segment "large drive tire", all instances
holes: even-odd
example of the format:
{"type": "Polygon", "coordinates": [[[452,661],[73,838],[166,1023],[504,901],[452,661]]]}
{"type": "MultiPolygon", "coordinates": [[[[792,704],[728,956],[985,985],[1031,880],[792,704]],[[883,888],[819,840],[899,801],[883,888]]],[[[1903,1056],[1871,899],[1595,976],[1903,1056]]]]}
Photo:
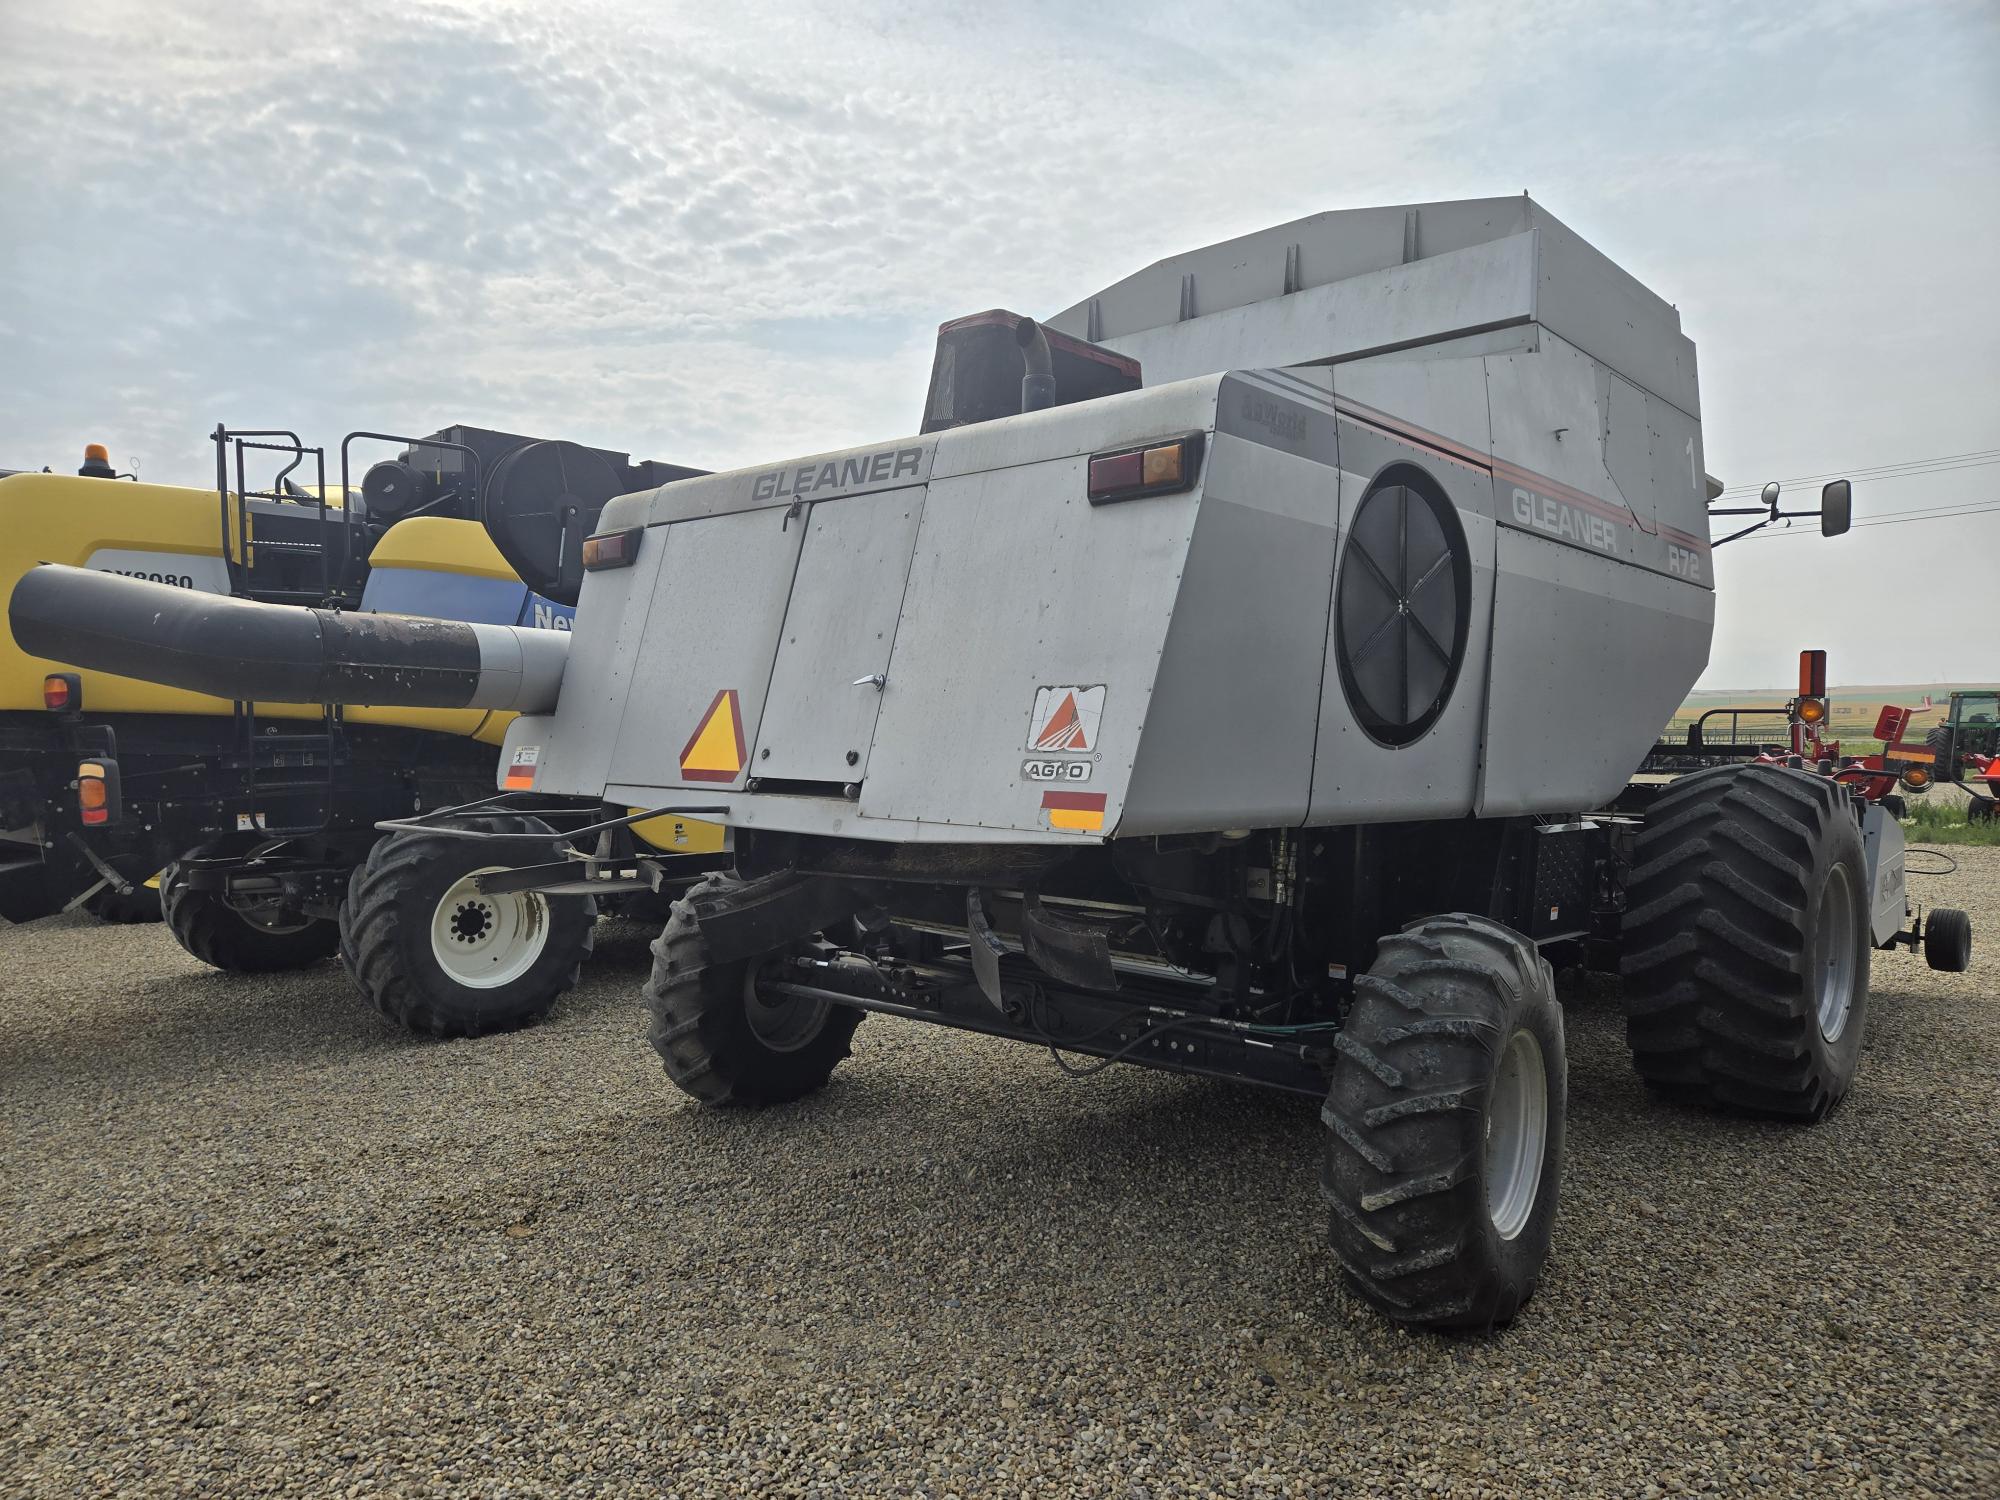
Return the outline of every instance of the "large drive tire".
{"type": "Polygon", "coordinates": [[[1958,909],[1934,908],[1927,914],[1923,931],[1924,952],[1928,966],[1934,970],[1946,972],[1964,972],[1969,968],[1972,945],[1972,931],[1969,915],[1958,909]]]}
{"type": "MultiPolygon", "coordinates": [[[[793,1101],[819,1089],[849,1052],[852,1035],[865,1013],[847,1005],[759,997],[755,980],[764,957],[713,964],[688,901],[675,904],[665,928],[652,945],[653,969],[643,994],[650,1016],[649,1038],[671,1080],[686,1093],[706,1105],[758,1107],[793,1101]]],[[[690,897],[740,884],[731,877],[713,874],[690,891],[690,897]]]]}
{"type": "Polygon", "coordinates": [[[1562,1169],[1566,1091],[1566,1041],[1550,968],[1525,937],[1480,916],[1450,915],[1417,922],[1381,942],[1372,970],[1356,981],[1354,1003],[1335,1044],[1340,1055],[1321,1117],[1329,1129],[1320,1184],[1331,1213],[1330,1240],[1351,1282],[1365,1299],[1396,1321],[1438,1329],[1485,1329],[1510,1321],[1533,1293],[1549,1249],[1562,1169]]]}
{"type": "Polygon", "coordinates": [[[588,896],[546,896],[535,892],[482,895],[471,883],[478,874],[555,861],[558,855],[550,826],[531,816],[481,818],[471,827],[520,837],[499,841],[458,839],[441,833],[402,831],[380,840],[353,874],[339,920],[341,955],[351,977],[381,1014],[411,1032],[444,1038],[473,1037],[521,1027],[543,1019],[560,996],[575,986],[594,946],[595,902],[588,896]]]}
{"type": "Polygon", "coordinates": [[[1818,1120],[1848,1092],[1858,1065],[1865,1026],[1871,944],[1869,887],[1860,831],[1840,785],[1786,768],[1753,765],[1706,770],[1675,783],[1654,805],[1636,842],[1623,935],[1628,1039],[1638,1073],[1657,1090],[1740,1113],[1805,1121],[1818,1120]]]}
{"type": "Polygon", "coordinates": [[[332,956],[337,949],[337,926],[327,919],[308,919],[299,923],[265,925],[227,905],[217,893],[189,888],[185,867],[177,861],[162,874],[159,895],[163,916],[176,940],[190,955],[217,969],[242,973],[282,972],[308,967],[332,956]]]}
{"type": "Polygon", "coordinates": [[[1938,725],[1928,731],[1925,742],[1936,758],[1932,768],[1937,779],[1943,781],[1957,781],[1957,766],[1947,762],[1947,752],[1951,737],[1951,730],[1946,725],[1938,725]]]}

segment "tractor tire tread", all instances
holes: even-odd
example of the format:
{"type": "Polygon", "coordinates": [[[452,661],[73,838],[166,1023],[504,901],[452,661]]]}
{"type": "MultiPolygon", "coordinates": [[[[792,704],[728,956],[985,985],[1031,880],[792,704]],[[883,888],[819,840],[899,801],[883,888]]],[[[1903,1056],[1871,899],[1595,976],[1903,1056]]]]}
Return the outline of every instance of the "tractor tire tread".
{"type": "Polygon", "coordinates": [[[755,1039],[743,1018],[747,961],[712,964],[692,905],[697,898],[737,886],[733,877],[714,873],[694,885],[672,908],[662,932],[650,946],[654,964],[642,994],[649,1016],[648,1037],[672,1083],[706,1106],[754,1108],[792,1102],[823,1087],[840,1061],[850,1055],[850,1039],[865,1013],[850,1006],[831,1005],[821,1030],[798,1050],[775,1054],[755,1039]]]}
{"type": "Polygon", "coordinates": [[[213,968],[235,973],[273,973],[302,969],[332,957],[338,945],[337,924],[319,919],[294,932],[278,933],[255,927],[211,893],[190,889],[182,866],[177,860],[162,873],[160,892],[161,913],[174,938],[187,953],[213,968]]]}
{"type": "MultiPolygon", "coordinates": [[[[1714,768],[1679,780],[1660,797],[1636,841],[1624,929],[1624,974],[1628,1044],[1640,1076],[1663,1093],[1728,1109],[1779,1118],[1818,1119],[1841,1096],[1847,1083],[1822,1064],[1805,941],[1816,853],[1828,839],[1858,839],[1841,790],[1827,779],[1771,764],[1714,768]]],[[[1864,956],[1848,1025],[1861,1026],[1867,974],[1864,956]]]]}
{"type": "MultiPolygon", "coordinates": [[[[352,872],[338,927],[339,953],[350,976],[379,1014],[406,1031],[439,1039],[471,1038],[519,1028],[543,1020],[559,997],[579,984],[583,966],[595,949],[594,923],[587,921],[573,962],[529,1005],[470,1012],[443,1004],[426,990],[397,940],[401,923],[410,918],[412,889],[441,845],[458,843],[441,835],[399,834],[381,840],[352,872]]],[[[481,821],[488,831],[517,834],[525,839],[547,839],[550,831],[539,820],[523,816],[498,816],[481,821]]]]}
{"type": "Polygon", "coordinates": [[[1561,1024],[1549,967],[1525,938],[1483,918],[1452,915],[1428,919],[1381,941],[1372,971],[1356,978],[1354,1004],[1334,1043],[1340,1058],[1320,1116],[1327,1132],[1320,1179],[1334,1254],[1359,1295],[1394,1321],[1436,1329],[1485,1328],[1509,1321],[1532,1293],[1539,1272],[1560,1171],[1562,1088],[1561,1024]],[[1507,1039],[1532,1011],[1547,1038],[1550,1096],[1549,1135],[1534,1223],[1539,1250],[1521,1237],[1529,1270],[1503,1268],[1492,1251],[1482,1177],[1484,1113],[1495,1067],[1507,1039]]]}

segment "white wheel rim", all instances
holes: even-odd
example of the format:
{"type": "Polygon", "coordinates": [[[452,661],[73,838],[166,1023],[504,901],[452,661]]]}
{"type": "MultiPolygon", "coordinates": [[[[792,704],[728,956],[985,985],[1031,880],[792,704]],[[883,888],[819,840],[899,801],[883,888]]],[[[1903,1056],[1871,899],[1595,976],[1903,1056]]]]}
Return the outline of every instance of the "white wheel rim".
{"type": "Polygon", "coordinates": [[[435,908],[430,925],[432,952],[441,969],[456,983],[472,989],[492,989],[511,983],[529,970],[547,947],[550,927],[548,906],[545,898],[534,892],[495,894],[479,892],[475,883],[479,876],[504,872],[504,866],[472,871],[447,890],[435,908]]]}
{"type": "Polygon", "coordinates": [[[1548,1085],[1542,1050],[1537,1039],[1527,1030],[1516,1030],[1506,1044],[1490,1095],[1486,1121],[1485,1170],[1487,1212],[1500,1237],[1511,1240],[1521,1232],[1532,1215],[1538,1196],[1548,1132],[1548,1085]]]}
{"type": "Polygon", "coordinates": [[[1845,866],[1837,864],[1831,868],[1820,895],[1815,925],[1817,949],[1813,978],[1817,986],[1816,1007],[1818,1026],[1825,1040],[1832,1043],[1843,1034],[1852,1012],[1856,975],[1856,920],[1852,886],[1845,866]]]}

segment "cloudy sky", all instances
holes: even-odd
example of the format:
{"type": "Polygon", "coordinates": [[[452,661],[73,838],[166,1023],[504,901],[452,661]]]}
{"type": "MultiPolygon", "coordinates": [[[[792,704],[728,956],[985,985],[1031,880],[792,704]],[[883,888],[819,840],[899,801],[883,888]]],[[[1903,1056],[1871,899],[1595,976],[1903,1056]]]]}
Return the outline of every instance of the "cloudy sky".
{"type": "MultiPolygon", "coordinates": [[[[66,466],[94,438],[159,481],[205,483],[212,425],[291,426],[332,444],[350,427],[422,430],[463,420],[717,468],[905,433],[914,427],[937,321],[997,304],[1047,314],[1159,256],[1323,209],[1525,190],[1678,306],[1700,353],[1708,468],[1735,485],[2000,451],[2000,7],[1991,2],[1611,5],[1568,0],[1400,4],[675,4],[576,0],[343,0],[343,4],[128,0],[0,0],[0,466],[66,466]]],[[[1783,682],[1800,644],[1828,646],[1837,682],[2000,677],[1991,619],[2000,512],[1862,528],[1831,544],[1794,536],[1725,548],[1711,686],[1783,682]]],[[[2000,501],[2000,464],[1960,462],[1856,484],[1858,517],[2000,501]]]]}

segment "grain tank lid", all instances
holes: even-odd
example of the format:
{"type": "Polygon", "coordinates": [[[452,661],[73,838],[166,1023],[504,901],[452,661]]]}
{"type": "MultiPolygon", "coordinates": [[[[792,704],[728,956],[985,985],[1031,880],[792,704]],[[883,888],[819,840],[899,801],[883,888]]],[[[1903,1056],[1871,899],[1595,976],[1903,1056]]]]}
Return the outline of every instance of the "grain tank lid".
{"type": "MultiPolygon", "coordinates": [[[[1166,258],[1116,282],[1047,321],[1050,327],[1081,337],[1107,339],[1229,309],[1514,236],[1541,227],[1564,228],[1527,195],[1328,211],[1166,258]]],[[[1632,289],[1651,297],[1635,279],[1632,289]]]]}
{"type": "Polygon", "coordinates": [[[1163,259],[1046,320],[1050,328],[1140,356],[1150,380],[1183,378],[1199,372],[1184,360],[1152,358],[1163,350],[1157,332],[1343,283],[1354,283],[1337,319],[1302,310],[1294,320],[1314,329],[1326,347],[1293,348],[1304,329],[1290,326],[1282,349],[1228,345],[1228,365],[1323,362],[1365,357],[1380,350],[1348,346],[1335,322],[1349,323],[1358,309],[1379,315],[1385,302],[1394,302],[1395,348],[1446,341],[1477,330],[1466,321],[1473,310],[1486,322],[1539,323],[1692,414],[1697,412],[1691,343],[1683,336],[1675,309],[1525,195],[1330,211],[1163,259]],[[1466,275],[1481,279],[1480,294],[1467,301],[1466,275]],[[1428,261],[1444,274],[1428,281],[1418,274],[1428,261]]]}

